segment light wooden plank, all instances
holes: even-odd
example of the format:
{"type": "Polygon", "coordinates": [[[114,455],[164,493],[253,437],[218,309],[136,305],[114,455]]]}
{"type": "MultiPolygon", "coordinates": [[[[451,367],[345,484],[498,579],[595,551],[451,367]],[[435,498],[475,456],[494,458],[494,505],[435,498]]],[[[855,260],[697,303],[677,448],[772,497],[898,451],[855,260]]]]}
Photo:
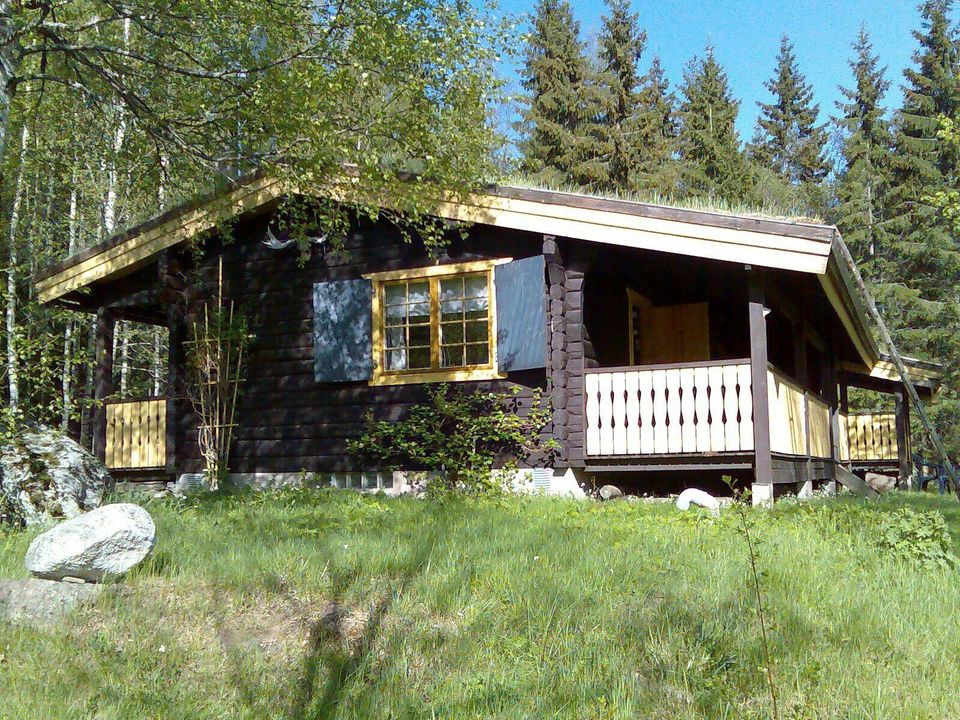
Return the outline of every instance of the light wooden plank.
{"type": "Polygon", "coordinates": [[[642,454],[653,454],[655,449],[654,416],[653,389],[653,371],[639,371],[638,376],[638,386],[640,398],[640,441],[642,454]]]}
{"type": "Polygon", "coordinates": [[[626,434],[627,454],[634,455],[641,454],[640,411],[640,402],[639,393],[640,381],[638,372],[627,372],[625,376],[626,404],[625,408],[627,425],[626,434]]]}
{"type": "Polygon", "coordinates": [[[739,423],[740,447],[741,451],[752,451],[754,447],[754,432],[752,414],[753,410],[752,387],[750,368],[749,364],[737,365],[738,384],[740,389],[738,397],[740,418],[739,423]]]}
{"type": "Polygon", "coordinates": [[[105,445],[105,465],[109,468],[115,468],[115,460],[116,438],[115,434],[116,420],[116,405],[105,405],[106,424],[105,445]]]}
{"type": "Polygon", "coordinates": [[[618,455],[625,455],[627,451],[627,434],[626,425],[627,421],[626,406],[626,380],[624,372],[610,373],[612,400],[611,414],[613,425],[613,454],[618,455]]]}
{"type": "Polygon", "coordinates": [[[695,368],[682,368],[679,372],[680,387],[682,395],[680,408],[682,425],[681,443],[682,453],[693,453],[697,452],[696,427],[694,420],[696,411],[695,404],[695,368]]]}
{"type": "Polygon", "coordinates": [[[666,381],[666,370],[656,370],[652,372],[654,440],[654,452],[658,454],[666,454],[669,450],[669,444],[667,422],[666,381]]]}
{"type": "Polygon", "coordinates": [[[739,407],[737,392],[738,373],[736,365],[722,366],[723,386],[724,390],[723,397],[724,415],[723,420],[725,450],[730,451],[741,451],[740,430],[737,418],[739,407]]]}
{"type": "Polygon", "coordinates": [[[726,450],[723,416],[723,395],[722,391],[723,377],[723,367],[708,367],[710,422],[710,449],[714,452],[722,452],[726,450]]]}
{"type": "Polygon", "coordinates": [[[157,459],[157,466],[163,466],[166,461],[166,404],[166,400],[157,400],[158,426],[157,459]]]}
{"type": "Polygon", "coordinates": [[[667,405],[666,417],[668,425],[667,431],[668,439],[668,453],[680,453],[682,448],[681,402],[680,391],[680,369],[672,369],[665,371],[665,385],[667,405]]]}
{"type": "Polygon", "coordinates": [[[709,452],[710,448],[709,399],[708,391],[709,381],[708,367],[696,367],[694,371],[694,381],[696,389],[695,405],[696,421],[696,451],[700,453],[709,452]]]}
{"type": "Polygon", "coordinates": [[[598,374],[599,412],[601,426],[599,438],[599,452],[603,455],[611,455],[614,450],[612,420],[612,379],[609,373],[598,374]]]}
{"type": "Polygon", "coordinates": [[[600,453],[600,427],[599,404],[599,374],[586,374],[584,384],[586,399],[585,413],[586,417],[586,451],[588,455],[595,455],[600,453]]]}

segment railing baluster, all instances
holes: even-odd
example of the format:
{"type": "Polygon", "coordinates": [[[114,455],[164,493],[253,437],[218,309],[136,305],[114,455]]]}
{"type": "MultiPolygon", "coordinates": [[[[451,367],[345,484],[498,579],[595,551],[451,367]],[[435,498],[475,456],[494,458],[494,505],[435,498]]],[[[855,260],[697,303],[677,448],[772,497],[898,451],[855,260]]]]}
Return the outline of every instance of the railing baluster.
{"type": "Polygon", "coordinates": [[[641,454],[640,413],[639,380],[640,372],[630,372],[625,374],[626,403],[625,407],[627,424],[626,431],[626,454],[631,455],[641,454]]]}

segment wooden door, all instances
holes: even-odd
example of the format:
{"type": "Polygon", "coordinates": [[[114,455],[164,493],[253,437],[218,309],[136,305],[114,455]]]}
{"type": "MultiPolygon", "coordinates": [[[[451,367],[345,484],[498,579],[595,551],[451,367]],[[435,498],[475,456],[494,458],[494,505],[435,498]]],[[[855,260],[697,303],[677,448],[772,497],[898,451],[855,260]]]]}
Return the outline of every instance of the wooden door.
{"type": "Polygon", "coordinates": [[[631,364],[645,365],[705,361],[710,359],[709,322],[709,303],[691,303],[659,307],[635,303],[631,297],[629,317],[631,322],[631,364]]]}

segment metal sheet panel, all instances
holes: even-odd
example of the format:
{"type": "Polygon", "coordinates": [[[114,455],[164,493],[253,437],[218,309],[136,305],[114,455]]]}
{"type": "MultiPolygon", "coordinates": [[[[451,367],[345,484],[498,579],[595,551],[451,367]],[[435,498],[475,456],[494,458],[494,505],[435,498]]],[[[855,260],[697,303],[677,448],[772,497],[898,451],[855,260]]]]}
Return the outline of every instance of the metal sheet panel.
{"type": "Polygon", "coordinates": [[[542,368],[546,366],[547,324],[545,308],[546,302],[545,262],[543,256],[535,256],[496,266],[495,273],[497,324],[497,349],[499,369],[503,372],[542,368]]]}
{"type": "Polygon", "coordinates": [[[313,330],[315,379],[319,382],[342,382],[367,380],[371,377],[373,364],[371,332],[372,314],[372,284],[368,279],[315,283],[313,289],[314,323],[313,330]]]}

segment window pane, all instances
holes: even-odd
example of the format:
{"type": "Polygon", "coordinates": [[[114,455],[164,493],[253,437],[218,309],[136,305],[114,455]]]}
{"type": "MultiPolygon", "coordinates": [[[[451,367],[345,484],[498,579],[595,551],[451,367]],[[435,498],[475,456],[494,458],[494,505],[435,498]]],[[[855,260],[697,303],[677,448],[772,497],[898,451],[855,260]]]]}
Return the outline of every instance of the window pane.
{"type": "Polygon", "coordinates": [[[463,323],[458,322],[446,323],[441,325],[441,345],[450,345],[463,343],[464,339],[464,334],[463,323]]]}
{"type": "Polygon", "coordinates": [[[463,306],[463,300],[454,300],[441,303],[441,321],[458,320],[462,320],[463,306]]]}
{"type": "Polygon", "coordinates": [[[386,334],[386,348],[401,348],[406,345],[405,338],[405,329],[402,327],[395,327],[391,328],[388,328],[386,334]]]}
{"type": "Polygon", "coordinates": [[[430,319],[429,315],[430,313],[428,303],[408,305],[409,323],[412,324],[420,324],[429,323],[430,319]]]}
{"type": "Polygon", "coordinates": [[[385,304],[390,305],[402,304],[406,302],[406,285],[402,283],[400,284],[387,285],[384,292],[385,300],[385,304]]]}
{"type": "Polygon", "coordinates": [[[490,362],[489,357],[488,344],[478,344],[476,345],[468,345],[466,352],[466,365],[484,365],[490,362]]]}
{"type": "Polygon", "coordinates": [[[486,321],[466,322],[466,340],[469,342],[484,342],[488,340],[488,326],[486,321]]]}
{"type": "Polygon", "coordinates": [[[430,347],[430,325],[415,325],[409,327],[409,346],[413,347],[415,346],[430,347]]]}
{"type": "Polygon", "coordinates": [[[466,310],[468,317],[486,317],[488,305],[486,297],[478,297],[466,300],[466,310]]]}
{"type": "Polygon", "coordinates": [[[429,303],[429,283],[424,281],[424,282],[409,283],[408,288],[408,303],[429,303]]]}
{"type": "Polygon", "coordinates": [[[441,367],[456,367],[464,365],[464,346],[460,345],[446,346],[441,349],[441,367]]]}
{"type": "Polygon", "coordinates": [[[394,306],[386,306],[386,325],[400,325],[404,323],[405,317],[406,306],[402,305],[398,305],[394,306]]]}
{"type": "Polygon", "coordinates": [[[429,368],[431,364],[430,357],[430,347],[424,348],[411,348],[409,352],[409,369],[422,369],[429,368]]]}
{"type": "Polygon", "coordinates": [[[440,297],[441,301],[453,299],[458,299],[463,297],[463,278],[453,278],[441,279],[440,284],[440,297]]]}
{"type": "Polygon", "coordinates": [[[465,297],[486,297],[487,293],[487,276],[485,275],[466,277],[464,280],[465,297]]]}
{"type": "Polygon", "coordinates": [[[398,350],[396,351],[387,351],[387,369],[392,371],[397,370],[403,370],[407,368],[406,359],[406,350],[398,350]]]}

